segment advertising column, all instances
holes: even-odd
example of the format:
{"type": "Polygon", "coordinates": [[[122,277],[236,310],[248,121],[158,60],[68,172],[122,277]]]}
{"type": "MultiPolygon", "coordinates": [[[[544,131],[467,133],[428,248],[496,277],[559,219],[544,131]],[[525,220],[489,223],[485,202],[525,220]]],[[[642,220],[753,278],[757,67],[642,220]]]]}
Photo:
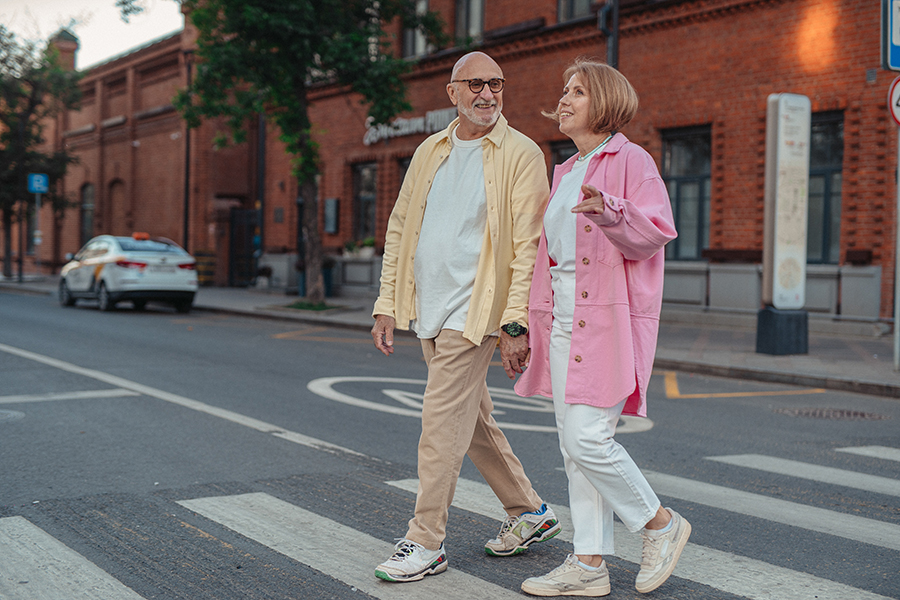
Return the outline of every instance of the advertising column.
{"type": "Polygon", "coordinates": [[[766,150],[765,198],[765,225],[764,232],[762,298],[764,308],[759,311],[757,326],[757,352],[776,355],[793,354],[804,354],[808,352],[808,314],[803,308],[805,301],[810,133],[811,106],[808,97],[794,94],[772,94],[768,99],[766,150]]]}

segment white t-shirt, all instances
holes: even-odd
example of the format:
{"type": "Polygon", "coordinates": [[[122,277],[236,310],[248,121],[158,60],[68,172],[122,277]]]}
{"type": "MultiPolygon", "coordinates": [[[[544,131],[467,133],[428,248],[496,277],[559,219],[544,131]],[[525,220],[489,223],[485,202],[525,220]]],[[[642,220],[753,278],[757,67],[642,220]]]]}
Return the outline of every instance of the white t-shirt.
{"type": "Polygon", "coordinates": [[[570,210],[577,204],[589,160],[576,161],[571,171],[564,175],[545,212],[543,226],[547,241],[549,255],[555,266],[550,267],[553,296],[553,309],[554,325],[566,331],[572,331],[575,296],[575,280],[577,215],[570,210]]]}
{"type": "Polygon", "coordinates": [[[487,215],[483,163],[482,138],[471,140],[459,140],[455,129],[451,137],[452,146],[448,159],[438,168],[428,195],[414,262],[417,319],[411,324],[419,338],[428,339],[436,337],[442,329],[464,330],[485,233],[487,215]]]}

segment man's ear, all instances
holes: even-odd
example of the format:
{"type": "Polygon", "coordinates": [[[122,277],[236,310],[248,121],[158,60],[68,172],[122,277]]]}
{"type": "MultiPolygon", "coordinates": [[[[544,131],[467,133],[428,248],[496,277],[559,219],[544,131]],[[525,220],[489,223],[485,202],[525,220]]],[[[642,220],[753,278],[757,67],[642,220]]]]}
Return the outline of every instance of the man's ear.
{"type": "Polygon", "coordinates": [[[447,83],[447,92],[450,99],[453,105],[456,106],[458,102],[458,99],[456,91],[456,86],[452,83],[447,83]]]}

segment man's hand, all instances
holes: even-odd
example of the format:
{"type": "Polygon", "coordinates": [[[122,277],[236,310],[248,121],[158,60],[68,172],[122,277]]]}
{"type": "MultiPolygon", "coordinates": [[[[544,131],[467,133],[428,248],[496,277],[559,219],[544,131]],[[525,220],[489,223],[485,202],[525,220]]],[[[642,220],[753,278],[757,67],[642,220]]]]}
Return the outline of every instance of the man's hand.
{"type": "Polygon", "coordinates": [[[373,338],[375,347],[386,356],[390,356],[393,352],[393,334],[395,326],[395,318],[385,315],[377,315],[375,324],[371,331],[373,338]]]}
{"type": "Polygon", "coordinates": [[[584,200],[570,210],[574,213],[589,213],[602,214],[605,209],[605,200],[601,192],[595,187],[588,184],[583,184],[581,190],[584,195],[584,200]]]}
{"type": "Polygon", "coordinates": [[[528,363],[530,352],[527,333],[516,337],[509,336],[508,334],[501,330],[500,335],[500,351],[502,364],[509,378],[513,379],[516,373],[522,373],[528,363]]]}

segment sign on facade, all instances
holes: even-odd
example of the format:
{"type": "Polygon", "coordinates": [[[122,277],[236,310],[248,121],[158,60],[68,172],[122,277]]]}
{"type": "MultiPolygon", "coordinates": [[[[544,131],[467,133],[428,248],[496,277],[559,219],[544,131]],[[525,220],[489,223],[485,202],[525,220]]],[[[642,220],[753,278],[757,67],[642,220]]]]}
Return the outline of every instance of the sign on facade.
{"type": "Polygon", "coordinates": [[[366,131],[363,141],[366,146],[371,145],[381,140],[420,133],[431,134],[445,129],[457,116],[457,111],[455,107],[427,112],[425,116],[410,118],[397,118],[389,124],[372,125],[372,116],[366,120],[366,131]]]}
{"type": "Polygon", "coordinates": [[[765,192],[765,219],[763,253],[763,303],[782,310],[794,310],[803,308],[805,301],[810,134],[811,105],[808,97],[794,94],[771,94],[768,99],[766,149],[765,192]]]}

